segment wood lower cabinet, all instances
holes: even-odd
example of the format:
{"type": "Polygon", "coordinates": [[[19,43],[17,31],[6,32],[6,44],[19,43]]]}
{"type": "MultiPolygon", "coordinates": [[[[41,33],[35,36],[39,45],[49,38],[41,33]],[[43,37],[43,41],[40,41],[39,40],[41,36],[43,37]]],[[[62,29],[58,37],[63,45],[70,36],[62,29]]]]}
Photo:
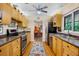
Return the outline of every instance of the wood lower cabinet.
{"type": "Polygon", "coordinates": [[[29,32],[27,32],[27,38],[26,36],[27,40],[27,44],[25,45],[28,45],[31,39],[31,33],[29,32]]]}
{"type": "Polygon", "coordinates": [[[62,40],[61,40],[58,38],[54,36],[53,37],[53,48],[52,48],[55,55],[60,56],[62,55],[62,40]]]}
{"type": "Polygon", "coordinates": [[[79,54],[79,48],[76,47],[66,42],[63,42],[63,57],[64,55],[67,56],[78,56],[79,54]]]}
{"type": "Polygon", "coordinates": [[[53,48],[52,48],[55,55],[56,55],[57,50],[56,52],[57,42],[57,40],[55,36],[53,36],[53,41],[52,39],[53,42],[53,46],[52,44],[53,48]]]}
{"type": "Polygon", "coordinates": [[[11,45],[12,51],[11,52],[12,54],[10,55],[15,56],[20,56],[20,47],[21,49],[20,44],[20,39],[18,39],[16,40],[12,42],[11,41],[11,45]]]}
{"type": "Polygon", "coordinates": [[[55,36],[54,35],[52,40],[53,42],[52,49],[56,56],[79,56],[79,48],[71,44],[66,42],[59,38],[55,36]]]}
{"type": "Polygon", "coordinates": [[[9,56],[10,54],[10,48],[9,50],[10,46],[10,43],[5,45],[1,47],[0,48],[0,56],[9,56]]]}
{"type": "Polygon", "coordinates": [[[62,39],[61,41],[58,37],[57,40],[57,54],[55,55],[60,56],[62,55],[62,39]]]}
{"type": "Polygon", "coordinates": [[[20,56],[21,54],[21,53],[20,40],[20,38],[19,38],[15,40],[2,46],[0,48],[0,56],[20,56]]]}

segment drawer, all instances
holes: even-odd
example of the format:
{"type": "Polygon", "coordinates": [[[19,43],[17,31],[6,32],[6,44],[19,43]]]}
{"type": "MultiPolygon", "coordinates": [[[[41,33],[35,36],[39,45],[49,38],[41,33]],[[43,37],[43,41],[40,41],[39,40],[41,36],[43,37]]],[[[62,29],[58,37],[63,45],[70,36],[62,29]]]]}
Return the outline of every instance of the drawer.
{"type": "Polygon", "coordinates": [[[69,49],[71,52],[78,53],[78,51],[79,49],[76,47],[70,44],[69,45],[69,49]]]}
{"type": "Polygon", "coordinates": [[[69,46],[68,43],[64,42],[63,43],[63,48],[67,48],[68,50],[69,46]]]}
{"type": "Polygon", "coordinates": [[[63,56],[72,56],[68,53],[63,53],[63,56]]]}
{"type": "Polygon", "coordinates": [[[68,43],[64,42],[63,43],[63,53],[66,53],[70,55],[71,56],[77,56],[78,55],[78,51],[79,49],[76,47],[68,43]]]}

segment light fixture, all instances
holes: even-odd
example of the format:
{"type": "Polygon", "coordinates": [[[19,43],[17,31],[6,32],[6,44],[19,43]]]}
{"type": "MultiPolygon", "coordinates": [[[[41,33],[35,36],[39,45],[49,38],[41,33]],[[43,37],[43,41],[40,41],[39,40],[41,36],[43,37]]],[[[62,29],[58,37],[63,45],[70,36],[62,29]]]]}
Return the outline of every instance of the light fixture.
{"type": "Polygon", "coordinates": [[[37,11],[37,14],[41,14],[41,12],[39,11],[37,11]]]}

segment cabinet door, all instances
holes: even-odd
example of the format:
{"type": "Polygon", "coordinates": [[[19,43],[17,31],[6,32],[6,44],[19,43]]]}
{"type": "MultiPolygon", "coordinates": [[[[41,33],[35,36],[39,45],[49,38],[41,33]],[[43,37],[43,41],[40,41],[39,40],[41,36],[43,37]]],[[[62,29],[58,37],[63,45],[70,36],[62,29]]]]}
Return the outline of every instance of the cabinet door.
{"type": "Polygon", "coordinates": [[[53,36],[53,46],[52,44],[53,48],[52,48],[55,55],[56,55],[56,50],[57,42],[55,41],[57,41],[56,37],[53,36]]]}
{"type": "Polygon", "coordinates": [[[57,41],[57,56],[61,56],[62,54],[62,40],[58,38],[57,41]]]}
{"type": "Polygon", "coordinates": [[[60,14],[56,14],[54,17],[54,21],[52,22],[56,23],[57,28],[58,27],[61,27],[62,17],[62,15],[60,14]]]}
{"type": "MultiPolygon", "coordinates": [[[[19,56],[20,55],[20,48],[22,48],[20,47],[20,43],[18,42],[18,40],[16,40],[11,43],[11,47],[12,47],[12,56],[19,56]]],[[[20,40],[20,39],[19,39],[20,40]]]]}
{"type": "Polygon", "coordinates": [[[27,45],[28,45],[31,39],[31,35],[29,31],[27,34],[27,45]]]}
{"type": "Polygon", "coordinates": [[[1,5],[0,3],[0,8],[2,12],[2,22],[1,20],[2,24],[10,24],[11,22],[11,12],[12,14],[11,6],[10,5],[6,3],[2,3],[1,5]]]}
{"type": "Polygon", "coordinates": [[[9,56],[9,53],[10,49],[9,51],[10,45],[10,43],[7,44],[0,47],[0,56],[9,56]]]}
{"type": "Polygon", "coordinates": [[[78,53],[78,51],[79,49],[76,47],[66,42],[63,42],[63,55],[64,57],[65,53],[70,56],[78,56],[79,51],[78,53]]]}
{"type": "Polygon", "coordinates": [[[4,11],[3,10],[3,14],[2,17],[3,15],[2,20],[2,24],[10,24],[11,22],[11,15],[4,11]]]}

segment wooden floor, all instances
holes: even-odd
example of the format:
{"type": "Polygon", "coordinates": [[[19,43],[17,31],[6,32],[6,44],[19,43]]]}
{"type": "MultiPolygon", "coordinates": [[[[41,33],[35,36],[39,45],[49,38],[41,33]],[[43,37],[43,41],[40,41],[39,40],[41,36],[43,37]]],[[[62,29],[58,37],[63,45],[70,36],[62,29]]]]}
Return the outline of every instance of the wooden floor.
{"type": "MultiPolygon", "coordinates": [[[[45,50],[46,55],[49,56],[55,56],[53,52],[52,54],[52,51],[46,43],[44,41],[43,45],[45,50]]],[[[26,49],[26,51],[23,56],[29,56],[32,46],[32,42],[30,43],[29,44],[26,49]]]]}
{"type": "Polygon", "coordinates": [[[53,52],[48,45],[44,42],[43,44],[45,51],[46,55],[49,56],[55,56],[53,52]]]}
{"type": "Polygon", "coordinates": [[[27,47],[26,50],[26,51],[23,56],[29,56],[32,46],[32,42],[30,42],[27,47]]]}

